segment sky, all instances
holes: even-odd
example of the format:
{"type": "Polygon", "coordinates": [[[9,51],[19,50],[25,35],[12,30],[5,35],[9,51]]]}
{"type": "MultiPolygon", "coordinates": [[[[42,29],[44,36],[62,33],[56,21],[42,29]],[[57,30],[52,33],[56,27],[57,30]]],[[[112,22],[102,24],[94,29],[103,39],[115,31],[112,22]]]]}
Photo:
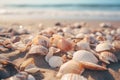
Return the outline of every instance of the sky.
{"type": "Polygon", "coordinates": [[[0,0],[0,4],[56,4],[54,3],[59,4],[65,3],[63,4],[69,4],[74,3],[72,4],[80,3],[83,4],[81,3],[85,4],[99,3],[98,4],[100,3],[101,4],[105,3],[108,4],[113,4],[111,3],[116,4],[120,4],[120,0],[0,0]]]}

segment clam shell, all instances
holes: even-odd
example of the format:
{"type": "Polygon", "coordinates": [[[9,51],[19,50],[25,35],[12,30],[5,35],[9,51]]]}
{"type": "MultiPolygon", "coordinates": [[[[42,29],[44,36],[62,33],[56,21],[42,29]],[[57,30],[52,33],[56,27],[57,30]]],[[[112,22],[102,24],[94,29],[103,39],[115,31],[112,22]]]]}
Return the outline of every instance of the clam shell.
{"type": "Polygon", "coordinates": [[[45,56],[45,60],[48,62],[51,57],[52,57],[54,53],[56,53],[60,51],[60,49],[54,47],[50,47],[49,50],[48,54],[45,56]]]}
{"type": "Polygon", "coordinates": [[[73,60],[71,60],[67,62],[62,65],[61,66],[57,74],[57,77],[61,77],[63,75],[68,73],[72,73],[81,74],[84,70],[83,66],[78,62],[73,60]]]}
{"type": "Polygon", "coordinates": [[[41,45],[45,47],[49,47],[50,46],[50,42],[49,38],[46,37],[41,35],[39,35],[35,37],[32,41],[33,44],[36,45],[41,45]]]}
{"type": "Polygon", "coordinates": [[[88,80],[86,78],[78,74],[69,73],[64,75],[63,76],[61,79],[62,80],[88,80]]]}
{"type": "Polygon", "coordinates": [[[40,45],[32,45],[30,50],[29,50],[28,54],[38,54],[43,55],[47,55],[48,51],[49,50],[45,47],[40,45]]]}
{"type": "Polygon", "coordinates": [[[117,58],[113,53],[106,51],[102,52],[101,51],[99,58],[104,62],[108,64],[110,64],[110,62],[108,61],[114,62],[118,62],[117,58]]]}
{"type": "Polygon", "coordinates": [[[98,52],[104,51],[107,50],[111,50],[113,48],[112,44],[111,44],[108,42],[103,42],[105,43],[101,43],[97,45],[95,50],[98,52]]]}
{"type": "Polygon", "coordinates": [[[28,79],[26,80],[36,80],[33,76],[29,74],[28,77],[28,79]]]}
{"type": "Polygon", "coordinates": [[[57,56],[53,56],[49,59],[49,63],[50,67],[54,68],[59,67],[63,64],[63,61],[61,57],[57,56]]]}
{"type": "Polygon", "coordinates": [[[78,50],[80,51],[76,51],[73,55],[73,58],[71,59],[75,60],[80,61],[78,62],[82,61],[94,63],[98,63],[98,59],[93,55],[94,54],[90,52],[85,50],[78,50]]]}

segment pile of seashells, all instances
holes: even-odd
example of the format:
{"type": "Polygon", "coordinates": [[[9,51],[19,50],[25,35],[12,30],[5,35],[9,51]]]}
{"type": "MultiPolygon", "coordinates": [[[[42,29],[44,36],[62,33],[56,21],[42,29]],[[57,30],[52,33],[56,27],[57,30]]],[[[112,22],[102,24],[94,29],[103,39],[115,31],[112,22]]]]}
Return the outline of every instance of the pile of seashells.
{"type": "MultiPolygon", "coordinates": [[[[10,63],[8,58],[15,55],[9,54],[0,54],[0,63],[2,66],[0,71],[0,79],[7,80],[36,80],[29,72],[26,68],[27,67],[31,64],[35,63],[34,62],[34,58],[30,56],[35,55],[43,56],[46,63],[48,63],[51,68],[56,69],[54,68],[59,68],[56,77],[61,80],[87,80],[87,78],[83,77],[82,74],[85,70],[85,69],[96,70],[107,70],[107,65],[111,63],[112,62],[114,63],[119,61],[120,59],[119,55],[120,49],[120,28],[115,28],[111,25],[109,24],[101,23],[99,28],[94,30],[88,27],[83,27],[85,26],[78,23],[77,23],[70,25],[61,25],[59,22],[59,26],[57,23],[55,27],[51,28],[47,28],[43,30],[42,30],[35,36],[30,34],[29,35],[27,30],[25,30],[20,27],[21,31],[20,30],[16,31],[12,29],[7,32],[2,32],[1,30],[0,39],[0,52],[3,53],[11,51],[18,51],[17,53],[13,53],[17,55],[23,52],[27,54],[24,57],[25,61],[21,64],[20,63],[19,68],[15,68],[16,66],[11,61],[10,63]],[[1,69],[6,69],[4,68],[6,67],[2,65],[6,65],[12,66],[8,64],[11,64],[15,66],[13,67],[16,71],[16,73],[12,74],[8,71],[9,74],[8,74],[1,69]],[[2,70],[4,74],[9,76],[5,76],[1,77],[2,70]],[[20,36],[17,36],[15,33],[19,33],[20,36]],[[8,38],[8,33],[10,34],[8,38]],[[4,78],[9,78],[7,79],[4,78]]],[[[39,71],[38,67],[37,70],[36,69],[34,70],[39,71]]]]}

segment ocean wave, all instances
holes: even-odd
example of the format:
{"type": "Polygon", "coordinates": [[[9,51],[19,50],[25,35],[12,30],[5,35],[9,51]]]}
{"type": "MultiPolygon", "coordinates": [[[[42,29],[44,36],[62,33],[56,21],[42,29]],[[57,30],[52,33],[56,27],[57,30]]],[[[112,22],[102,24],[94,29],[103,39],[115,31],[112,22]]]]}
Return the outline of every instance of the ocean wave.
{"type": "Polygon", "coordinates": [[[101,11],[97,10],[99,11],[95,10],[97,11],[85,10],[78,11],[76,10],[77,11],[72,11],[58,10],[42,10],[36,9],[38,10],[30,9],[23,9],[25,10],[21,9],[0,9],[0,15],[19,15],[17,16],[24,15],[29,16],[33,15],[31,16],[36,16],[36,15],[40,17],[49,17],[47,16],[52,17],[59,17],[60,19],[60,17],[75,18],[82,18],[80,17],[87,18],[99,18],[114,19],[112,18],[116,19],[120,19],[120,11],[101,11]]]}

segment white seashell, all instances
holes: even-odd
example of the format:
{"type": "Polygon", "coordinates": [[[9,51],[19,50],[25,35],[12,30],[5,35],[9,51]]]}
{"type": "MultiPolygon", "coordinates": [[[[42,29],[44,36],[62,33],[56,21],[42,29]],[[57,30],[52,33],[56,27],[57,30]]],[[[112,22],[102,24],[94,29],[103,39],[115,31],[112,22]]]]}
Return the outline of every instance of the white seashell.
{"type": "Polygon", "coordinates": [[[73,55],[73,58],[71,59],[75,60],[80,61],[78,62],[82,61],[94,63],[96,63],[94,64],[98,63],[98,59],[93,55],[94,54],[90,52],[85,50],[78,50],[80,51],[76,51],[73,55]]]}
{"type": "Polygon", "coordinates": [[[103,42],[105,43],[101,43],[97,45],[95,50],[98,52],[104,51],[107,50],[111,50],[113,48],[112,44],[111,44],[108,42],[103,42]]]}
{"type": "Polygon", "coordinates": [[[80,39],[84,38],[85,34],[81,33],[78,34],[74,37],[76,38],[80,38],[80,39]]]}
{"type": "Polygon", "coordinates": [[[99,26],[103,28],[109,28],[113,26],[109,23],[100,23],[99,26]]]}
{"type": "Polygon", "coordinates": [[[32,75],[28,75],[28,79],[26,80],[36,80],[32,75]]]}
{"type": "Polygon", "coordinates": [[[69,73],[81,74],[84,70],[83,66],[78,62],[73,60],[71,60],[67,62],[62,65],[61,66],[57,74],[57,77],[62,77],[62,75],[69,73]]]}
{"type": "Polygon", "coordinates": [[[106,63],[109,64],[111,63],[108,61],[114,62],[118,62],[117,58],[113,53],[106,51],[102,52],[101,52],[99,57],[100,59],[101,60],[106,63]]]}
{"type": "Polygon", "coordinates": [[[49,65],[53,68],[60,67],[63,63],[63,61],[61,57],[57,56],[52,56],[49,60],[49,65]]]}
{"type": "Polygon", "coordinates": [[[69,74],[62,75],[64,76],[60,79],[63,80],[88,80],[86,78],[78,74],[69,73],[69,74]]]}
{"type": "Polygon", "coordinates": [[[36,54],[47,55],[48,51],[49,50],[45,47],[40,45],[32,45],[30,50],[29,50],[28,54],[36,54]]]}
{"type": "Polygon", "coordinates": [[[107,36],[106,34],[106,40],[112,42],[113,38],[112,36],[108,34],[107,36]]]}
{"type": "Polygon", "coordinates": [[[81,28],[79,32],[79,33],[88,34],[90,33],[90,30],[87,28],[81,28]]]}
{"type": "Polygon", "coordinates": [[[119,36],[120,34],[120,29],[119,27],[116,31],[119,36]]]}
{"type": "Polygon", "coordinates": [[[96,32],[95,35],[97,36],[101,36],[104,35],[100,32],[96,32]]]}
{"type": "Polygon", "coordinates": [[[56,53],[60,51],[60,49],[54,47],[50,47],[49,50],[48,54],[45,56],[45,59],[48,63],[49,61],[49,59],[54,55],[52,54],[56,53]]]}
{"type": "Polygon", "coordinates": [[[90,48],[89,43],[87,42],[81,41],[77,43],[76,46],[76,50],[89,50],[90,48]]]}
{"type": "Polygon", "coordinates": [[[116,31],[115,30],[111,30],[110,34],[111,32],[111,35],[115,35],[116,33],[116,31]]]}

